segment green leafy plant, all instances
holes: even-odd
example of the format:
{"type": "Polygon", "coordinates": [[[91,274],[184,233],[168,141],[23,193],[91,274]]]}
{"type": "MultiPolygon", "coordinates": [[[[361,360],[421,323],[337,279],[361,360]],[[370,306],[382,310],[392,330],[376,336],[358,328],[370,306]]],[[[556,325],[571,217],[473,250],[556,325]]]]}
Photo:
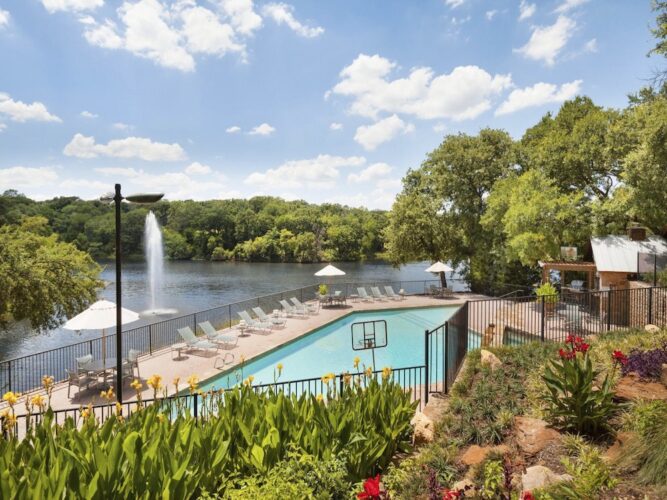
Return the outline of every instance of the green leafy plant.
{"type": "Polygon", "coordinates": [[[318,288],[318,291],[319,295],[323,296],[327,295],[328,291],[328,286],[325,284],[320,284],[318,288]]]}
{"type": "Polygon", "coordinates": [[[592,436],[596,436],[609,430],[609,420],[617,408],[613,401],[613,375],[606,374],[599,387],[595,387],[600,373],[594,368],[588,352],[590,346],[579,337],[569,335],[565,343],[566,347],[559,350],[559,360],[550,362],[542,377],[548,390],[543,396],[547,405],[547,418],[556,426],[564,430],[592,436]]]}
{"type": "Polygon", "coordinates": [[[504,484],[504,471],[503,462],[500,460],[489,460],[484,463],[483,472],[483,487],[481,493],[482,498],[487,499],[494,499],[502,497],[502,491],[504,484]]]}
{"type": "Polygon", "coordinates": [[[544,282],[540,287],[536,288],[535,292],[538,298],[545,303],[554,303],[558,302],[559,298],[558,290],[549,282],[544,282]]]}

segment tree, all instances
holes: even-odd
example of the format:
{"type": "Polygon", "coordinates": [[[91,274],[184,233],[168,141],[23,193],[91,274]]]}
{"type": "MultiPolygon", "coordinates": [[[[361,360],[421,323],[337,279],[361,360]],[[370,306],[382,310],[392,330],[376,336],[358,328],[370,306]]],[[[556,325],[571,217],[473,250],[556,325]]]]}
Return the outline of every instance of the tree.
{"type": "Polygon", "coordinates": [[[59,241],[57,235],[45,236],[34,231],[37,226],[32,219],[27,227],[11,226],[7,225],[0,227],[0,313],[0,326],[6,326],[9,321],[29,320],[35,329],[45,329],[57,327],[64,318],[77,314],[96,298],[96,290],[102,285],[98,277],[100,268],[88,254],[77,249],[74,245],[59,241]]]}
{"type": "MultiPolygon", "coordinates": [[[[655,27],[651,29],[651,32],[657,41],[656,45],[647,55],[659,55],[667,58],[667,1],[661,0],[653,0],[652,5],[653,11],[657,13],[655,27]]],[[[657,87],[662,87],[663,91],[667,85],[667,69],[664,68],[657,71],[655,77],[655,82],[657,87]]]]}

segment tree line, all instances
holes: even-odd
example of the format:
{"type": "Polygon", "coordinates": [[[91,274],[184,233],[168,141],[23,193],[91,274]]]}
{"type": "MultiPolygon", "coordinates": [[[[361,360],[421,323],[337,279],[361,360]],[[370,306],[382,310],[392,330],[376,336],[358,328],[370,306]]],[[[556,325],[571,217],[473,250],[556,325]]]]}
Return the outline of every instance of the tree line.
{"type": "MultiPolygon", "coordinates": [[[[273,197],[255,197],[247,200],[175,201],[163,201],[150,206],[135,206],[128,204],[122,205],[122,246],[124,255],[138,258],[143,252],[144,221],[149,209],[155,213],[162,227],[166,256],[171,259],[229,260],[281,262],[353,261],[375,257],[384,250],[382,229],[387,225],[387,212],[329,204],[316,205],[300,201],[287,201],[273,197]]],[[[81,200],[75,197],[61,197],[43,201],[35,201],[11,189],[0,195],[0,225],[19,225],[28,217],[40,216],[46,220],[45,230],[58,235],[62,241],[74,244],[78,249],[87,252],[96,260],[111,259],[114,254],[115,223],[113,209],[107,202],[81,200]]]]}

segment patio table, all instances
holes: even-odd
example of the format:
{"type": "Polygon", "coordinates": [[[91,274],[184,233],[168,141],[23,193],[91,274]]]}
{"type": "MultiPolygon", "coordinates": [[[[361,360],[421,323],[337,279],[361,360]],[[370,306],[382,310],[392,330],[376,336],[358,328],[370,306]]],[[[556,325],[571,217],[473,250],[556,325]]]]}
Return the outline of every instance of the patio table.
{"type": "Polygon", "coordinates": [[[92,361],[80,370],[92,373],[97,376],[103,375],[106,385],[106,374],[108,370],[115,371],[117,362],[116,358],[107,358],[103,359],[96,359],[92,361]]]}

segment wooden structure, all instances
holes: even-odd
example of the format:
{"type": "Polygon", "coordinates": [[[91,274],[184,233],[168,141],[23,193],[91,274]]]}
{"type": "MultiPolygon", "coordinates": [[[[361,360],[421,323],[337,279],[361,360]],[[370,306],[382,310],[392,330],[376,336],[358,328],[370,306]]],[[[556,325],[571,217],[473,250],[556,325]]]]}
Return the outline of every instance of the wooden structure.
{"type": "Polygon", "coordinates": [[[542,283],[545,283],[549,281],[549,276],[551,271],[558,271],[560,274],[560,281],[562,286],[565,286],[565,272],[583,272],[587,274],[586,287],[589,291],[595,288],[595,276],[597,272],[597,268],[595,262],[575,261],[540,261],[539,264],[542,269],[542,283]]]}

